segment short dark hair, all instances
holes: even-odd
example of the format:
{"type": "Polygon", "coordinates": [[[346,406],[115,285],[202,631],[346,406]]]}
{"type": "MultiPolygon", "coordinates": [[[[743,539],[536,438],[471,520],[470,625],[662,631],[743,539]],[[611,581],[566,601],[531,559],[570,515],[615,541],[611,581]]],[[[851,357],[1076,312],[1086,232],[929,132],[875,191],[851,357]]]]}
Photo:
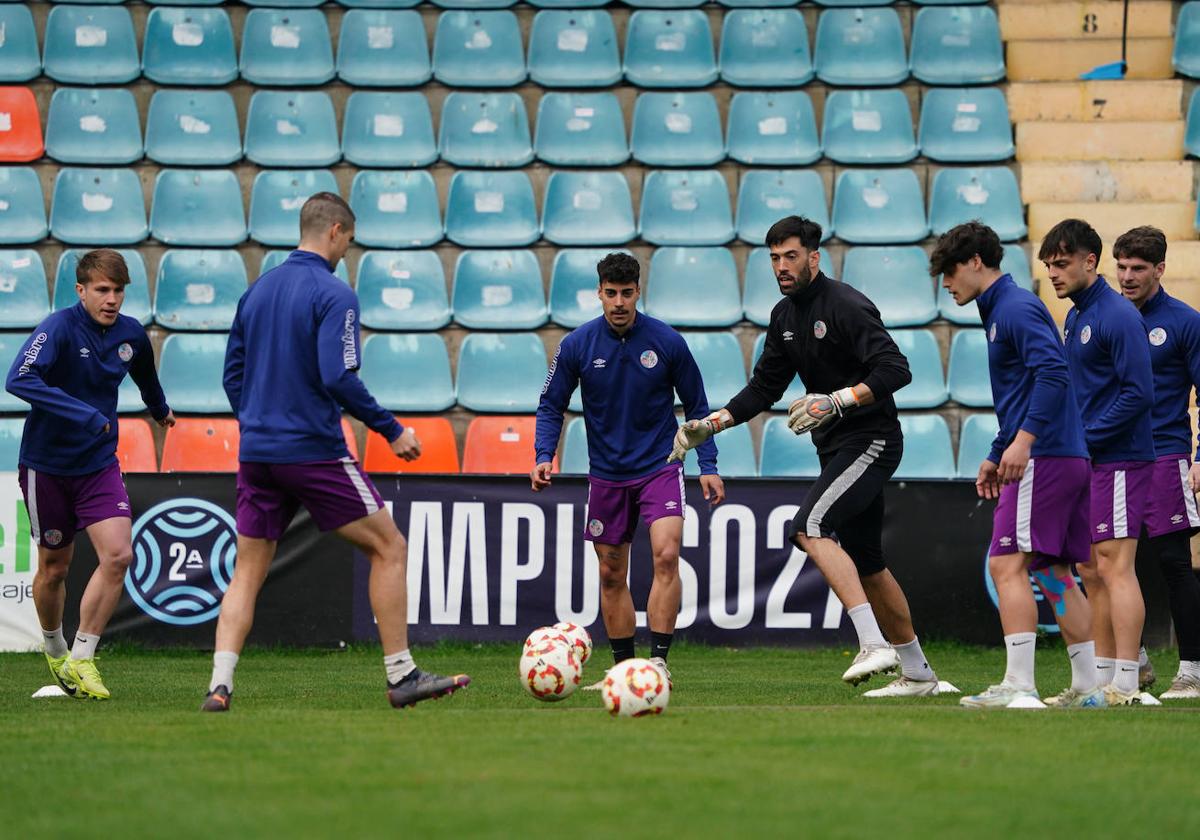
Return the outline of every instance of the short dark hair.
{"type": "Polygon", "coordinates": [[[819,248],[822,237],[822,229],[820,225],[804,217],[793,215],[782,218],[773,224],[767,232],[765,238],[765,243],[767,247],[777,246],[794,237],[798,238],[804,248],[812,252],[819,248]]]}
{"type": "Polygon", "coordinates": [[[1155,265],[1165,262],[1167,250],[1167,241],[1164,232],[1154,226],[1138,226],[1121,235],[1115,242],[1113,248],[1114,255],[1117,259],[1126,258],[1134,258],[1144,260],[1148,263],[1155,265]]]}
{"type": "Polygon", "coordinates": [[[957,266],[966,263],[978,254],[985,267],[998,270],[1003,257],[1003,249],[999,237],[993,229],[977,221],[971,221],[954,227],[940,236],[930,258],[929,274],[935,277],[951,271],[957,266]]]}
{"type": "Polygon", "coordinates": [[[129,285],[131,280],[126,262],[120,253],[111,249],[97,249],[86,252],[80,259],[76,267],[76,277],[78,284],[87,286],[93,272],[97,273],[123,287],[129,285]]]}
{"type": "Polygon", "coordinates": [[[597,265],[598,278],[600,284],[607,282],[617,285],[639,285],[640,277],[640,266],[636,258],[629,254],[620,252],[613,252],[605,256],[597,265]]]}
{"type": "Polygon", "coordinates": [[[1102,240],[1094,228],[1086,221],[1072,218],[1063,220],[1050,229],[1043,238],[1038,255],[1038,260],[1045,261],[1058,255],[1095,254],[1098,261],[1102,254],[1102,240]]]}
{"type": "Polygon", "coordinates": [[[350,207],[339,195],[329,192],[317,192],[308,198],[301,209],[299,222],[301,237],[324,234],[333,224],[340,223],[345,231],[353,229],[356,217],[350,207]]]}

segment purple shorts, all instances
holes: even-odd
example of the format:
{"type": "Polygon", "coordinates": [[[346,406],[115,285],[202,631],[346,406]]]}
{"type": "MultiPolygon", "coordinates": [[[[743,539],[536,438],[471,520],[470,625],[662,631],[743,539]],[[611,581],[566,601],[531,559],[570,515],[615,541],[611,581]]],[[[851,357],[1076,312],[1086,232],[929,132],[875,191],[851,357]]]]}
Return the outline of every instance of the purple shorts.
{"type": "Polygon", "coordinates": [[[1192,463],[1187,455],[1170,455],[1158,458],[1154,465],[1153,479],[1147,502],[1144,522],[1149,536],[1155,537],[1181,530],[1200,528],[1200,512],[1197,507],[1196,496],[1192,493],[1188,481],[1188,474],[1192,463]]]}
{"type": "Polygon", "coordinates": [[[1030,567],[1036,569],[1058,564],[1087,563],[1090,559],[1089,524],[1088,520],[1091,468],[1087,459],[1074,457],[1038,457],[1029,461],[1025,474],[1020,482],[1003,486],[994,514],[993,535],[989,553],[992,557],[1022,552],[1035,554],[1030,567]]]}
{"type": "Polygon", "coordinates": [[[38,545],[51,549],[64,547],[72,543],[77,532],[103,520],[118,517],[131,518],[130,503],[118,462],[91,474],[72,476],[54,475],[38,471],[23,464],[19,466],[18,478],[29,516],[32,536],[38,545]]]}
{"type": "Polygon", "coordinates": [[[1090,531],[1093,544],[1113,539],[1138,538],[1146,519],[1147,503],[1155,473],[1154,462],[1134,462],[1130,461],[1093,465],[1092,470],[1090,513],[1090,531]]]}
{"type": "Polygon", "coordinates": [[[372,514],[384,507],[377,489],[354,459],[348,457],[342,460],[283,464],[256,462],[240,462],[237,478],[236,522],[239,535],[276,541],[281,537],[300,506],[306,507],[320,531],[330,531],[372,514]]]}
{"type": "Polygon", "coordinates": [[[671,516],[683,516],[685,501],[684,481],[682,465],[674,464],[650,475],[629,481],[611,481],[589,477],[588,518],[585,528],[584,539],[610,545],[620,545],[631,542],[637,526],[637,514],[649,526],[658,519],[671,516]]]}

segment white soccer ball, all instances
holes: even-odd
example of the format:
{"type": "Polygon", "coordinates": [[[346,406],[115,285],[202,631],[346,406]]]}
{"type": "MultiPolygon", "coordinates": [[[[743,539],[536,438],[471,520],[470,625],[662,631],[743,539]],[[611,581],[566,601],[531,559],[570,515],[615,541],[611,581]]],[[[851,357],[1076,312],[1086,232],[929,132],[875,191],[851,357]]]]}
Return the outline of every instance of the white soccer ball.
{"type": "Polygon", "coordinates": [[[593,648],[590,633],[583,627],[570,622],[560,622],[553,625],[553,629],[558,631],[570,639],[581,667],[585,665],[590,658],[593,648]]]}
{"type": "MultiPolygon", "coordinates": [[[[523,649],[526,651],[546,640],[552,640],[557,641],[572,648],[575,647],[572,637],[568,634],[564,632],[556,626],[543,626],[536,629],[529,634],[524,642],[523,649]]],[[[580,665],[582,668],[582,661],[580,665]]]]}
{"type": "Polygon", "coordinates": [[[624,661],[614,666],[607,672],[601,692],[605,707],[611,715],[635,717],[661,714],[669,704],[670,686],[667,676],[660,668],[647,659],[633,658],[624,661]]]}
{"type": "Polygon", "coordinates": [[[525,648],[519,661],[519,675],[522,685],[529,694],[538,700],[554,702],[564,699],[572,694],[579,685],[582,670],[569,643],[553,639],[544,639],[525,648]]]}

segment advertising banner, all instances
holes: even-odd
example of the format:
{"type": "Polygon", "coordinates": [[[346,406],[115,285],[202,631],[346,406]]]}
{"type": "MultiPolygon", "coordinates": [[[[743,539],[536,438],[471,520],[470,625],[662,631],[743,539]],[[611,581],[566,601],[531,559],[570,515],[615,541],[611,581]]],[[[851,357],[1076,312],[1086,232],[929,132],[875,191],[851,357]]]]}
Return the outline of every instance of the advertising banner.
{"type": "Polygon", "coordinates": [[[28,516],[15,472],[0,472],[0,651],[20,651],[40,649],[42,637],[32,598],[32,583],[37,561],[36,547],[31,536],[28,516]]]}

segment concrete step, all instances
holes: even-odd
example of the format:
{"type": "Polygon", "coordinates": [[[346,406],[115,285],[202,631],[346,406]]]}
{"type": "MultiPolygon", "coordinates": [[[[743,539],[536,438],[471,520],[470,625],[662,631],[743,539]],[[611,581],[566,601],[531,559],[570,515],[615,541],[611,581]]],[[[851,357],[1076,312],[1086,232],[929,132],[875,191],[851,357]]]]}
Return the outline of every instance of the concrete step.
{"type": "Polygon", "coordinates": [[[1108,160],[1131,161],[1174,161],[1183,159],[1185,124],[1182,120],[1149,122],[1020,122],[1016,128],[1016,156],[1019,161],[1104,161],[1108,160]]]}
{"type": "MultiPolygon", "coordinates": [[[[1121,54],[1121,41],[1117,38],[1082,41],[1062,41],[1050,45],[1041,41],[1014,41],[1007,44],[1007,71],[1010,81],[1060,81],[1076,80],[1083,73],[1101,64],[1118,61],[1121,54]]],[[[1169,38],[1131,38],[1128,43],[1129,79],[1170,79],[1174,74],[1171,59],[1173,40],[1169,38]]]]}
{"type": "MultiPolygon", "coordinates": [[[[1119,0],[1090,0],[1090,2],[1000,2],[998,10],[1002,36],[1006,41],[1034,40],[1045,41],[1081,40],[1086,41],[1120,38],[1122,33],[1123,3],[1119,0]]],[[[1172,37],[1172,3],[1167,0],[1141,0],[1132,5],[1129,16],[1129,38],[1160,37],[1172,37]]]]}
{"type": "Polygon", "coordinates": [[[1192,201],[1182,202],[1135,202],[1113,203],[1049,202],[1031,202],[1028,207],[1029,239],[1039,242],[1048,230],[1060,221],[1067,218],[1080,218],[1089,222],[1106,242],[1111,240],[1133,227],[1140,225],[1152,225],[1162,229],[1169,240],[1195,239],[1194,223],[1196,204],[1192,201]]]}
{"type": "Polygon", "coordinates": [[[1181,119],[1184,115],[1183,82],[1179,79],[1154,80],[1039,82],[1014,82],[1009,85],[1007,96],[1011,119],[1015,122],[1048,121],[1157,121],[1181,119]]]}
{"type": "Polygon", "coordinates": [[[1020,169],[1021,196],[1026,203],[1055,202],[1186,202],[1193,198],[1194,167],[1191,161],[1113,162],[1098,161],[1094,162],[1024,162],[1020,169]]]}

